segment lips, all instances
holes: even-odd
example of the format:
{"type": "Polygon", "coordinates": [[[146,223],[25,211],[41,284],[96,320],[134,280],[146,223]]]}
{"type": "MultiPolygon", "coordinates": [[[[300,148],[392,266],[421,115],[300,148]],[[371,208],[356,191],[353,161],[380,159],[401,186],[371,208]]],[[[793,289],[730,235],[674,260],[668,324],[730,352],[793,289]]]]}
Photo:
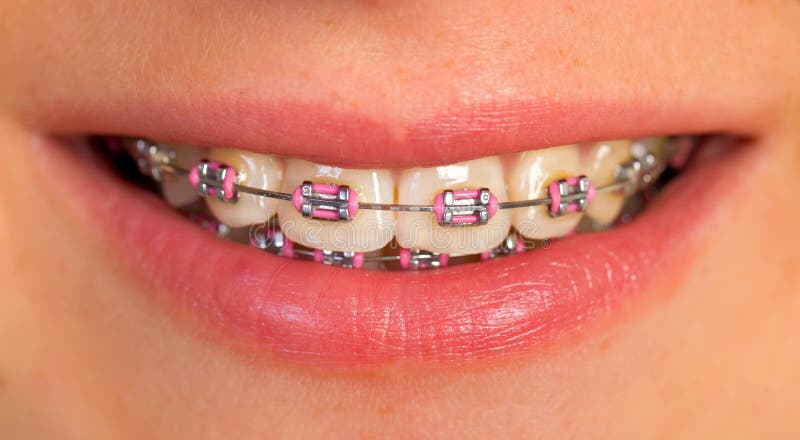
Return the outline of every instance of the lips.
{"type": "Polygon", "coordinates": [[[87,164],[55,142],[45,142],[46,151],[59,160],[45,162],[45,178],[66,197],[73,197],[83,210],[83,220],[101,234],[120,260],[131,269],[153,301],[178,314],[189,312],[195,321],[216,328],[221,342],[244,343],[259,352],[305,364],[325,367],[381,364],[402,359],[447,362],[508,357],[553,343],[599,317],[613,321],[618,308],[647,291],[653,280],[681,276],[684,258],[693,253],[692,239],[715,212],[714,207],[733,189],[721,176],[737,155],[732,148],[719,148],[724,154],[705,154],[705,160],[696,161],[633,223],[603,233],[574,235],[557,241],[549,248],[497,260],[422,273],[344,270],[307,262],[285,259],[218,239],[186,221],[154,197],[122,181],[110,172],[82,173],[87,164]],[[73,182],[69,190],[57,184],[60,180],[73,182]]]}

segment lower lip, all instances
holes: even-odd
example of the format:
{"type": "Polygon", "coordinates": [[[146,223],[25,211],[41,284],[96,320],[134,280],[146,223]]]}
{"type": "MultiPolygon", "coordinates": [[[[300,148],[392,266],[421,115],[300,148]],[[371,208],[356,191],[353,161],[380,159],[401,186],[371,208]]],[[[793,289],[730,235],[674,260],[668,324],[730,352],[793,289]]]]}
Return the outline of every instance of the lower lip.
{"type": "Polygon", "coordinates": [[[716,211],[708,208],[731,191],[720,178],[728,161],[711,161],[688,169],[633,223],[602,233],[576,235],[556,241],[551,247],[482,263],[418,273],[349,270],[276,257],[242,245],[220,240],[188,222],[151,195],[136,189],[107,172],[81,173],[88,166],[59,144],[47,142],[47,153],[56,159],[47,161],[44,176],[52,188],[75,200],[83,211],[83,224],[96,230],[140,279],[144,289],[177,314],[189,310],[202,324],[214,323],[225,340],[246,344],[280,358],[317,366],[360,366],[402,360],[455,361],[498,358],[526,352],[552,342],[598,316],[613,319],[622,314],[612,312],[629,299],[647,292],[649,283],[660,274],[680,275],[686,268],[684,257],[692,253],[691,238],[716,211]],[[71,181],[69,190],[58,182],[71,181]]]}

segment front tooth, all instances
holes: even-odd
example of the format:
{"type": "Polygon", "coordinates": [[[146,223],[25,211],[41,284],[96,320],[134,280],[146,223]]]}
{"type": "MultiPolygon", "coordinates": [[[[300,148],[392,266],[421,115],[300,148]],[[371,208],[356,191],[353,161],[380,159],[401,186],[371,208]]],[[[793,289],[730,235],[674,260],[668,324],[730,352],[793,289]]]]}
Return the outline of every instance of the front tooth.
{"type": "MultiPolygon", "coordinates": [[[[397,239],[399,246],[441,253],[476,254],[492,248],[501,242],[507,235],[510,228],[510,213],[499,209],[486,225],[476,226],[445,227],[439,225],[432,213],[426,212],[421,213],[405,212],[398,213],[397,239]]],[[[488,188],[500,202],[507,201],[502,163],[496,156],[451,165],[429,168],[416,168],[405,170],[401,173],[398,184],[398,204],[431,205],[438,194],[447,189],[455,190],[488,188]]]]}
{"type": "MultiPolygon", "coordinates": [[[[237,181],[239,185],[274,191],[280,190],[284,174],[284,166],[283,161],[271,155],[266,155],[234,149],[215,148],[210,151],[209,160],[226,164],[232,166],[237,172],[237,181]]],[[[208,207],[218,220],[230,227],[241,227],[267,221],[274,215],[277,201],[278,200],[239,192],[238,200],[234,203],[221,201],[213,197],[206,197],[208,207]]]]}
{"type": "MultiPolygon", "coordinates": [[[[574,145],[563,146],[520,153],[516,156],[508,179],[509,187],[509,196],[512,201],[548,198],[547,189],[551,182],[556,180],[580,175],[580,156],[578,146],[574,145]]],[[[512,223],[516,230],[526,237],[533,239],[541,239],[554,238],[566,235],[572,231],[581,220],[583,213],[579,212],[568,213],[559,217],[550,217],[546,206],[536,206],[527,208],[518,208],[513,210],[512,223]]]]}
{"type": "MultiPolygon", "coordinates": [[[[596,188],[614,183],[616,179],[617,167],[631,159],[631,142],[624,140],[616,141],[598,142],[589,148],[587,154],[583,157],[585,174],[596,188]]],[[[602,224],[607,225],[613,222],[618,216],[622,209],[625,199],[624,191],[614,191],[612,192],[598,192],[585,211],[586,215],[602,224]]]]}
{"type": "MultiPolygon", "coordinates": [[[[181,207],[186,206],[200,199],[198,191],[190,185],[187,177],[170,174],[165,174],[162,179],[161,185],[162,195],[169,204],[174,207],[181,207]]],[[[166,147],[172,149],[175,154],[174,164],[184,169],[189,169],[196,164],[208,154],[208,149],[191,145],[181,144],[165,144],[166,147]]]]}
{"type": "MultiPolygon", "coordinates": [[[[393,212],[361,209],[350,222],[342,222],[305,218],[297,210],[291,202],[282,202],[278,207],[278,218],[282,232],[291,240],[311,248],[338,251],[368,252],[382,248],[394,237],[395,225],[395,216],[393,212]]],[[[394,180],[389,170],[366,170],[346,169],[318,164],[298,159],[287,159],[285,178],[280,191],[291,194],[306,180],[321,184],[347,185],[358,194],[358,202],[365,202],[390,204],[394,203],[394,180]]]]}

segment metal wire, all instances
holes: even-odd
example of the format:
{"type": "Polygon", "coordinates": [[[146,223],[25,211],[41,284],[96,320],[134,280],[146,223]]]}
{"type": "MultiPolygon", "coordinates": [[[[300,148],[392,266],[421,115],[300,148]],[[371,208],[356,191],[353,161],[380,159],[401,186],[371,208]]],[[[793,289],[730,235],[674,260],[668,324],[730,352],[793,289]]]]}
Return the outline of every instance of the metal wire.
{"type": "MultiPolygon", "coordinates": [[[[434,212],[434,205],[395,204],[388,204],[364,202],[359,202],[358,209],[368,210],[402,212],[434,212]]],[[[233,190],[243,193],[280,200],[289,201],[293,200],[292,194],[262,189],[236,184],[233,190]]],[[[503,202],[498,203],[498,209],[502,210],[549,205],[553,201],[549,198],[542,198],[526,200],[503,202]]],[[[619,180],[610,184],[595,188],[596,193],[612,192],[620,190],[631,183],[628,179],[623,177],[619,180]]],[[[176,166],[171,166],[162,171],[174,174],[178,176],[185,177],[189,175],[189,170],[176,166]]],[[[584,193],[576,193],[562,196],[562,200],[566,202],[575,201],[585,197],[584,193]]]]}

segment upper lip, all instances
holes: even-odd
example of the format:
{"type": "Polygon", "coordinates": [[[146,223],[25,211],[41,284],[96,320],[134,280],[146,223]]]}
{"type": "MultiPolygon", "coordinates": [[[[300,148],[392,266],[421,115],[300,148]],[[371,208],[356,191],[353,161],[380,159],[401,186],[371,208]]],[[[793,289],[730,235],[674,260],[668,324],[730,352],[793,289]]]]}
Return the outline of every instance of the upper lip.
{"type": "Polygon", "coordinates": [[[713,110],[711,102],[700,104],[676,100],[667,109],[655,103],[622,101],[613,102],[554,100],[546,98],[517,99],[478,105],[455,106],[416,117],[413,121],[399,120],[391,115],[368,115],[334,109],[324,103],[305,102],[288,98],[277,102],[241,97],[235,100],[222,97],[189,95],[185,100],[176,101],[152,96],[150,102],[141,97],[132,97],[132,101],[118,106],[88,102],[70,105],[70,112],[47,112],[38,122],[47,126],[51,133],[90,133],[144,137],[160,141],[235,148],[294,157],[346,168],[396,168],[447,164],[489,155],[537,149],[580,142],[620,139],[669,134],[688,134],[718,132],[747,135],[755,131],[763,119],[757,106],[742,112],[722,114],[713,110]]]}

